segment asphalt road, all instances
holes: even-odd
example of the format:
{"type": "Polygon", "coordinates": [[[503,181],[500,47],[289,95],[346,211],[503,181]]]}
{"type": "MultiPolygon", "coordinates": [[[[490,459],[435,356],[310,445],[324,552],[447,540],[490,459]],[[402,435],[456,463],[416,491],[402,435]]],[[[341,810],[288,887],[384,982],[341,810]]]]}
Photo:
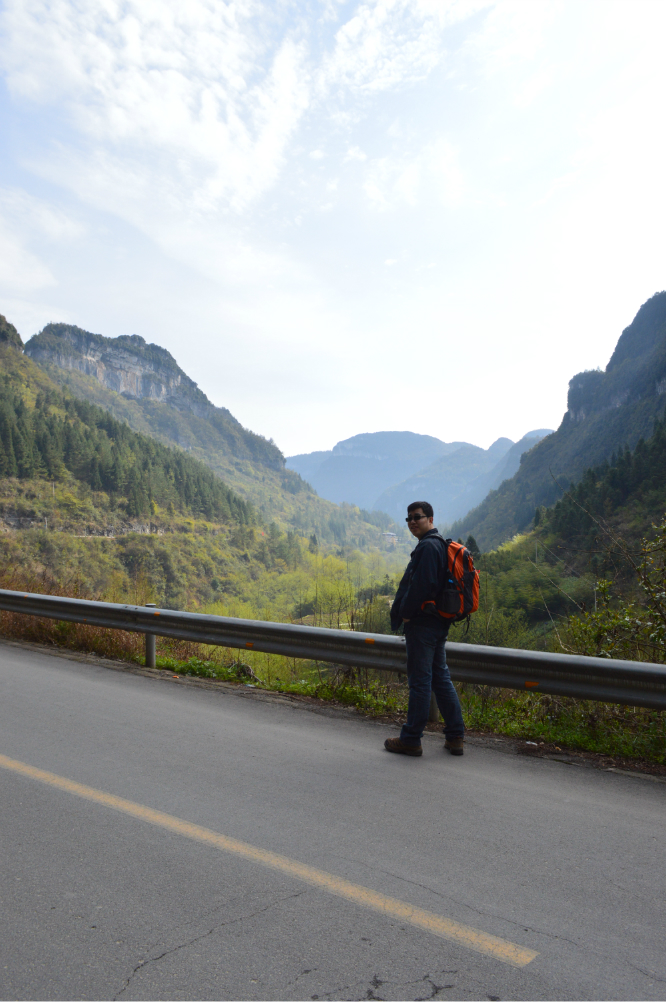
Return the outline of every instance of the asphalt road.
{"type": "Polygon", "coordinates": [[[443,753],[441,737],[427,736],[422,760],[384,753],[385,727],[352,716],[329,716],[297,706],[152,679],[0,643],[0,695],[1,873],[0,990],[3,999],[665,999],[666,784],[471,746],[462,760],[443,753]],[[291,860],[347,882],[395,900],[539,953],[520,968],[363,903],[345,898],[290,873],[291,860]],[[139,816],[149,808],[257,848],[258,859],[202,841],[199,836],[139,816]],[[88,797],[19,772],[9,759],[93,788],[88,797]],[[102,802],[107,793],[133,803],[136,816],[102,802]],[[287,858],[286,869],[261,863],[267,851],[287,858]]]}

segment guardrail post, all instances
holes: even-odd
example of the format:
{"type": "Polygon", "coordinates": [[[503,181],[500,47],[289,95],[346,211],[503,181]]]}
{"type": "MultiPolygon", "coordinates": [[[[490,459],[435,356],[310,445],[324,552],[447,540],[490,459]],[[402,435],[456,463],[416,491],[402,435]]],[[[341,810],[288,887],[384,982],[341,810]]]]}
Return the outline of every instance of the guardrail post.
{"type": "Polygon", "coordinates": [[[436,723],[440,721],[440,713],[439,708],[437,704],[435,693],[431,691],[431,696],[429,716],[429,721],[436,723]]]}
{"type": "MultiPolygon", "coordinates": [[[[156,635],[149,633],[145,633],[145,666],[149,668],[156,668],[156,635]]],[[[146,608],[156,608],[156,603],[146,603],[146,608]]]]}

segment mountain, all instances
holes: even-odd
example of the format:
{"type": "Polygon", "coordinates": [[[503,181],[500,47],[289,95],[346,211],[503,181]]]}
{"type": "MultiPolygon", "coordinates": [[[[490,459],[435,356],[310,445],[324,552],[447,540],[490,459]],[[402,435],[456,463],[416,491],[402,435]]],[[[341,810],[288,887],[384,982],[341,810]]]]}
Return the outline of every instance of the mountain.
{"type": "Polygon", "coordinates": [[[531,525],[537,507],[554,505],[571,483],[579,480],[588,468],[600,466],[622,450],[634,448],[639,439],[651,437],[656,419],[663,415],[666,389],[666,292],[659,292],[642,305],[633,321],[622,333],[605,371],[595,370],[578,373],[569,383],[568,408],[557,431],[547,436],[522,457],[518,471],[487,496],[484,501],[455,523],[451,531],[460,536],[474,535],[482,549],[494,548],[531,525]]]}
{"type": "Polygon", "coordinates": [[[2,515],[12,512],[8,523],[16,527],[29,527],[35,523],[28,510],[47,482],[46,494],[55,496],[58,482],[58,522],[67,531],[75,531],[74,526],[85,527],[86,534],[103,535],[117,531],[158,531],[179,515],[247,526],[257,522],[253,507],[235,493],[203,463],[181,450],[167,446],[132,430],[100,407],[78,399],[54,384],[33,362],[21,356],[12,340],[0,344],[0,480],[2,484],[2,515]]]}
{"type": "Polygon", "coordinates": [[[349,508],[342,512],[338,506],[318,497],[298,473],[285,468],[284,457],[274,443],[244,428],[226,408],[214,406],[167,350],[136,335],[113,338],[91,333],[73,325],[52,322],[25,344],[25,355],[55,382],[78,398],[99,406],[138,433],[149,436],[166,445],[179,447],[211,468],[227,485],[256,508],[263,518],[302,533],[315,533],[321,540],[368,542],[389,526],[385,517],[362,515],[349,508]]]}
{"type": "Polygon", "coordinates": [[[337,443],[332,450],[288,457],[286,461],[288,468],[297,472],[313,486],[321,496],[338,503],[346,502],[368,509],[382,509],[376,503],[377,499],[386,489],[466,444],[461,442],[446,443],[432,436],[405,431],[360,434],[337,443]]]}
{"type": "Polygon", "coordinates": [[[543,438],[552,433],[552,429],[538,429],[526,433],[519,441],[512,445],[495,466],[487,473],[476,478],[461,492],[455,497],[451,506],[451,519],[459,518],[473,507],[479,504],[488,494],[492,490],[496,489],[506,480],[511,478],[519,468],[522,456],[532,448],[543,438]]]}
{"type": "Polygon", "coordinates": [[[21,338],[13,324],[9,323],[4,316],[0,315],[0,344],[9,345],[18,350],[23,352],[23,343],[21,338]]]}
{"type": "MultiPolygon", "coordinates": [[[[315,533],[282,530],[275,520],[267,524],[247,501],[190,452],[130,429],[127,423],[54,382],[46,369],[24,354],[20,337],[4,320],[0,325],[0,582],[4,588],[136,604],[155,601],[160,607],[202,609],[222,615],[289,622],[316,613],[319,624],[332,625],[351,615],[357,627],[375,632],[388,628],[386,597],[410,547],[406,530],[393,527],[387,516],[364,514],[349,506],[340,508],[307,490],[315,533]],[[382,530],[392,527],[401,535],[383,540],[382,530]]],[[[118,655],[117,638],[127,657],[141,649],[103,631],[78,630],[71,624],[21,624],[4,615],[1,629],[10,635],[118,655]]],[[[76,373],[99,387],[93,376],[76,373]]]]}
{"type": "Polygon", "coordinates": [[[332,454],[331,450],[327,451],[317,451],[307,454],[303,454],[286,458],[286,467],[298,473],[303,479],[314,486],[313,482],[320,467],[332,454]]]}
{"type": "MultiPolygon", "coordinates": [[[[184,448],[194,448],[200,441],[201,425],[190,419],[201,419],[215,430],[218,448],[229,456],[256,461],[277,470],[283,469],[284,459],[278,448],[271,442],[243,428],[227,409],[214,406],[194,382],[179,366],[167,350],[155,344],[149,344],[139,335],[111,338],[91,333],[72,325],[52,322],[26,343],[25,354],[39,364],[59,370],[91,377],[102,387],[137,403],[148,425],[173,410],[184,417],[176,433],[184,439],[178,443],[184,448]],[[187,429],[196,434],[187,434],[187,429]]],[[[86,386],[82,380],[66,380],[59,372],[55,372],[60,382],[68,381],[74,386],[86,386]]]]}
{"type": "Polygon", "coordinates": [[[445,527],[481,501],[487,493],[516,471],[522,454],[549,431],[531,431],[516,445],[509,438],[500,438],[486,450],[464,442],[447,443],[431,436],[408,432],[384,432],[361,434],[340,442],[332,450],[287,457],[287,466],[311,483],[320,495],[339,502],[346,501],[371,510],[387,512],[392,519],[402,520],[408,503],[415,500],[427,500],[432,503],[441,526],[445,527]]]}
{"type": "Polygon", "coordinates": [[[610,462],[587,470],[577,484],[551,508],[538,508],[534,519],[538,534],[554,536],[557,541],[556,549],[567,551],[566,558],[571,565],[589,565],[598,576],[615,576],[621,560],[617,545],[612,545],[602,528],[610,526],[613,533],[622,536],[636,555],[640,549],[639,538],[650,532],[650,526],[661,521],[666,510],[666,421],[657,419],[653,435],[646,440],[640,439],[633,451],[623,450],[610,462]]]}
{"type": "MultiPolygon", "coordinates": [[[[453,502],[456,497],[467,489],[470,484],[496,465],[513,444],[508,438],[498,439],[487,451],[471,444],[462,444],[448,454],[440,457],[411,476],[385,490],[376,500],[375,507],[390,514],[395,518],[403,517],[408,504],[416,500],[427,500],[434,506],[436,520],[442,529],[454,519],[458,511],[453,502]]],[[[469,505],[463,504],[462,511],[468,511],[469,505]]]]}

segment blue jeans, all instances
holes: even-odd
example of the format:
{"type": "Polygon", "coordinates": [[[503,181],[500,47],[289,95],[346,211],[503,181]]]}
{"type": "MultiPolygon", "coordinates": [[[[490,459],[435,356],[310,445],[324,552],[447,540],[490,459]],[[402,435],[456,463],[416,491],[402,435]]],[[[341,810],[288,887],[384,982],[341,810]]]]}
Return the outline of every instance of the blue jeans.
{"type": "Polygon", "coordinates": [[[435,693],[437,704],[445,722],[444,733],[447,739],[464,736],[464,725],[461,706],[446,663],[445,644],[449,625],[430,619],[419,619],[404,624],[407,653],[407,666],[409,693],[407,720],[401,731],[401,740],[407,744],[419,745],[429,716],[431,691],[435,693]]]}

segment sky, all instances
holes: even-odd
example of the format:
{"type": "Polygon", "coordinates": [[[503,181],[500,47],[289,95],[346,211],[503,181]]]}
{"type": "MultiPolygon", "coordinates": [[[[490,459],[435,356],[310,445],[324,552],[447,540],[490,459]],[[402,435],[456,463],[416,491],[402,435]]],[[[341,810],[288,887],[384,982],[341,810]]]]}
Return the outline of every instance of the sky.
{"type": "Polygon", "coordinates": [[[530,429],[558,427],[565,409],[568,380],[581,370],[605,366],[621,333],[647,298],[666,287],[666,144],[663,139],[666,6],[661,0],[498,0],[229,0],[5,0],[0,11],[0,309],[26,339],[54,320],[108,336],[137,334],[168,349],[216,405],[227,406],[245,426],[275,441],[286,455],[327,448],[356,433],[406,429],[487,447],[501,435],[516,440],[530,429]]]}

